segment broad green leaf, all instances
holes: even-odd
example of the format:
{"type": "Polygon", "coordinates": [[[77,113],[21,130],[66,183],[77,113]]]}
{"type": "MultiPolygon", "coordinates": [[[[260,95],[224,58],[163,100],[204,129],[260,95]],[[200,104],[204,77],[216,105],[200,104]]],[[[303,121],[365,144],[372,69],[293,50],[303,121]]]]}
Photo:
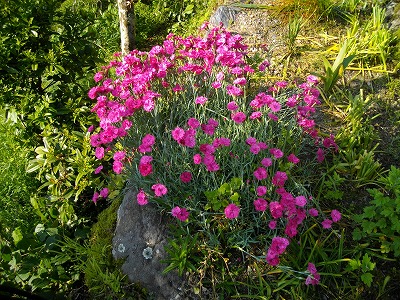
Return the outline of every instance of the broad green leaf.
{"type": "Polygon", "coordinates": [[[361,279],[365,285],[366,284],[369,287],[371,287],[373,276],[371,273],[365,273],[361,275],[361,279]]]}

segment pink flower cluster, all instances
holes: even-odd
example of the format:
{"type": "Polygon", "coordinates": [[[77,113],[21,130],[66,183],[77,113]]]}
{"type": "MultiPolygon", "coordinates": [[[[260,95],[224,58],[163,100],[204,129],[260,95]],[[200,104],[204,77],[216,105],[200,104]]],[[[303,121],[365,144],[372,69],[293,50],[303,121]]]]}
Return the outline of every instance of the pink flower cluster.
{"type": "MultiPolygon", "coordinates": [[[[292,238],[297,235],[298,229],[308,215],[315,217],[319,212],[313,208],[308,209],[310,198],[287,190],[291,179],[286,169],[278,169],[283,161],[292,168],[301,161],[294,153],[284,153],[286,148],[272,147],[275,138],[260,138],[259,132],[251,132],[252,136],[246,134],[245,141],[236,139],[235,132],[249,128],[266,128],[280,124],[283,114],[294,116],[296,125],[305,136],[311,136],[318,148],[317,160],[322,163],[328,149],[339,150],[332,136],[321,138],[312,117],[320,103],[316,77],[309,76],[306,83],[296,86],[296,92],[283,102],[278,93],[290,84],[281,80],[266,92],[258,93],[249,103],[240,97],[244,95],[249,75],[255,71],[244,62],[247,46],[243,44],[241,36],[232,34],[220,27],[209,30],[205,37],[190,37],[184,38],[170,34],[161,46],[155,46],[148,52],[134,50],[120,60],[113,61],[94,76],[97,84],[87,95],[96,102],[92,110],[100,119],[98,128],[91,128],[91,144],[95,149],[95,157],[100,160],[110,151],[115,151],[114,145],[118,140],[137,130],[135,117],[152,119],[158,108],[182,104],[182,99],[187,100],[186,107],[193,109],[188,120],[182,118],[169,129],[164,123],[163,132],[168,134],[167,138],[147,133],[132,151],[116,151],[113,157],[113,171],[119,175],[124,169],[124,163],[133,163],[143,180],[136,198],[138,205],[145,205],[150,201],[168,200],[169,196],[173,197],[174,205],[169,202],[172,216],[181,221],[186,221],[194,215],[190,206],[183,205],[178,198],[182,195],[180,189],[196,186],[199,191],[202,183],[197,181],[207,174],[216,178],[221,174],[230,174],[238,170],[225,170],[227,160],[248,159],[242,169],[247,168],[243,180],[253,185],[254,196],[240,198],[240,202],[250,198],[256,214],[267,215],[268,227],[274,231],[283,223],[285,237],[275,236],[267,252],[266,261],[273,266],[279,264],[279,256],[284,253],[292,238]],[[164,143],[187,154],[191,161],[185,161],[182,169],[165,177],[165,164],[170,164],[172,169],[177,170],[176,162],[163,161],[168,153],[162,153],[164,143]],[[180,76],[187,76],[191,80],[186,85],[175,79],[180,76]],[[236,129],[220,133],[228,125],[236,129]],[[247,150],[238,153],[242,143],[247,150]],[[224,98],[216,101],[215,97],[222,94],[224,98]],[[212,112],[212,117],[205,115],[212,112]],[[162,107],[164,101],[168,104],[162,107]]],[[[235,200],[224,208],[224,214],[227,219],[236,219],[247,206],[235,200]]],[[[332,211],[331,218],[324,221],[323,227],[328,228],[340,219],[339,211],[332,211]]],[[[265,60],[258,68],[263,71],[270,65],[265,60]]],[[[103,189],[96,199],[107,194],[103,189]]],[[[102,172],[100,166],[95,172],[102,172]]],[[[310,271],[315,280],[316,275],[310,271]]]]}

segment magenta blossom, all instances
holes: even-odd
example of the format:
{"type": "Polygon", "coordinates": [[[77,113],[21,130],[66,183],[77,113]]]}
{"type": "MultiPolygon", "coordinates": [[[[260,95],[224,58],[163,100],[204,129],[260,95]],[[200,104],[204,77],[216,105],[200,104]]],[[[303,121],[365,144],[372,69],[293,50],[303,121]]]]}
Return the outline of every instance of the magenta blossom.
{"type": "Polygon", "coordinates": [[[187,220],[188,220],[189,216],[189,212],[184,208],[180,208],[179,206],[175,206],[171,211],[172,216],[176,217],[178,219],[183,222],[187,220]]]}
{"type": "Polygon", "coordinates": [[[261,180],[266,179],[268,175],[266,169],[262,167],[260,167],[256,169],[253,174],[255,176],[257,180],[261,180]]]}
{"type": "Polygon", "coordinates": [[[263,198],[259,198],[255,200],[254,201],[253,203],[255,208],[257,211],[264,211],[266,210],[268,206],[268,202],[264,199],[263,198]]]}
{"type": "Polygon", "coordinates": [[[328,219],[324,219],[326,220],[322,221],[322,223],[321,223],[324,229],[328,229],[331,228],[332,224],[332,220],[328,219]]]}
{"type": "Polygon", "coordinates": [[[104,188],[100,191],[99,195],[104,198],[107,198],[109,193],[109,189],[105,187],[106,188],[104,188]]]}
{"type": "Polygon", "coordinates": [[[94,174],[98,174],[102,171],[103,167],[103,165],[98,166],[96,169],[95,168],[94,174]]]}
{"type": "Polygon", "coordinates": [[[240,208],[236,205],[232,203],[231,203],[224,209],[224,213],[226,217],[226,218],[230,219],[234,219],[238,217],[240,210],[240,208]]]}
{"type": "Polygon", "coordinates": [[[231,115],[231,119],[235,122],[239,124],[244,122],[246,119],[246,115],[242,112],[236,112],[238,113],[234,113],[231,115]]]}
{"type": "Polygon", "coordinates": [[[166,194],[167,194],[168,191],[166,187],[164,186],[166,185],[160,184],[153,184],[151,188],[154,192],[156,197],[161,197],[166,194]]]}
{"type": "Polygon", "coordinates": [[[265,195],[267,191],[267,187],[265,186],[258,186],[256,190],[257,194],[257,195],[261,197],[265,195]]]}
{"type": "Polygon", "coordinates": [[[192,176],[191,172],[185,171],[187,172],[182,172],[180,176],[180,180],[184,183],[187,183],[191,181],[192,177],[192,176]]]}
{"type": "Polygon", "coordinates": [[[308,210],[308,214],[313,217],[315,217],[319,215],[318,210],[314,208],[312,208],[308,210]]]}
{"type": "Polygon", "coordinates": [[[203,96],[200,96],[196,98],[195,103],[197,104],[204,105],[207,101],[208,99],[207,98],[203,96]]]}
{"type": "Polygon", "coordinates": [[[148,199],[144,191],[142,190],[140,190],[137,195],[136,197],[137,199],[137,203],[142,206],[148,204],[148,199]]]}
{"type": "Polygon", "coordinates": [[[341,218],[341,213],[337,210],[332,210],[331,215],[332,221],[334,222],[338,222],[341,218]]]}
{"type": "Polygon", "coordinates": [[[296,164],[300,162],[300,158],[299,160],[293,153],[291,154],[287,157],[288,161],[294,164],[296,164]]]}
{"type": "Polygon", "coordinates": [[[237,110],[239,107],[235,101],[232,101],[227,104],[227,109],[233,111],[237,110]]]}
{"type": "Polygon", "coordinates": [[[283,157],[284,154],[283,153],[280,149],[276,148],[272,148],[268,151],[277,159],[278,159],[282,157],[283,157]]]}

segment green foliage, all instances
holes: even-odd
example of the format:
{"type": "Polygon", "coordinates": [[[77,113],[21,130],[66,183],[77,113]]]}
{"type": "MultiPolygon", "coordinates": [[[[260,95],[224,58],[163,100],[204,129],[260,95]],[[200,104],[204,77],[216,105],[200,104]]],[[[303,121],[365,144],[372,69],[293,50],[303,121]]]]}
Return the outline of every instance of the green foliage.
{"type": "Polygon", "coordinates": [[[323,57],[322,58],[324,65],[325,71],[325,75],[318,75],[321,79],[324,85],[323,88],[325,95],[328,95],[333,89],[337,83],[337,82],[343,75],[345,70],[349,65],[353,59],[354,59],[355,55],[349,55],[348,46],[348,42],[346,39],[340,47],[337,55],[333,64],[331,64],[327,58],[323,57]]]}
{"type": "Polygon", "coordinates": [[[168,254],[168,259],[161,261],[164,263],[170,264],[164,269],[163,273],[166,273],[176,269],[181,277],[185,271],[196,271],[197,267],[196,266],[200,259],[198,256],[198,247],[197,243],[198,239],[198,234],[193,235],[195,236],[189,235],[175,237],[173,240],[169,240],[168,245],[164,248],[168,254]]]}
{"type": "Polygon", "coordinates": [[[360,279],[361,277],[362,282],[370,288],[373,280],[373,274],[371,273],[375,268],[376,264],[372,262],[371,263],[371,258],[369,257],[367,253],[365,253],[361,261],[358,259],[351,259],[349,262],[348,269],[351,271],[357,271],[361,273],[360,279]]]}
{"type": "Polygon", "coordinates": [[[294,53],[296,49],[296,40],[300,31],[304,24],[302,16],[295,15],[293,18],[289,18],[288,29],[287,41],[289,50],[289,53],[294,53]]]}
{"type": "Polygon", "coordinates": [[[35,219],[31,209],[29,209],[29,202],[30,194],[36,190],[38,182],[30,176],[25,173],[26,165],[28,161],[29,151],[20,145],[21,132],[22,128],[20,123],[14,123],[7,121],[3,110],[0,110],[0,204],[2,208],[0,211],[0,237],[5,238],[10,241],[13,228],[17,227],[24,231],[33,225],[35,219]]]}
{"type": "Polygon", "coordinates": [[[239,197],[240,199],[240,195],[238,192],[243,184],[240,178],[235,177],[230,180],[230,182],[224,183],[217,189],[212,191],[205,191],[204,193],[208,201],[205,207],[205,210],[210,210],[216,212],[220,211],[221,209],[225,207],[230,203],[234,203],[238,205],[240,204],[239,197]]]}
{"type": "Polygon", "coordinates": [[[377,189],[369,189],[368,191],[373,198],[370,205],[364,208],[364,210],[362,214],[354,216],[354,218],[361,228],[356,228],[353,233],[353,237],[356,241],[366,237],[372,238],[379,241],[381,252],[385,254],[393,253],[395,257],[400,256],[400,239],[399,235],[400,231],[400,169],[392,166],[387,176],[379,181],[385,185],[385,189],[383,192],[377,189]]]}

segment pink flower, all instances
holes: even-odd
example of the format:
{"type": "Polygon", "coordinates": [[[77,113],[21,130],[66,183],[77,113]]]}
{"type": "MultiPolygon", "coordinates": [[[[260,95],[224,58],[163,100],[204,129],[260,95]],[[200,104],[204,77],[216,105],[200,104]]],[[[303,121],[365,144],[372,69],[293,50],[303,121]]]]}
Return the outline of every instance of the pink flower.
{"type": "Polygon", "coordinates": [[[244,122],[246,118],[246,115],[242,112],[236,112],[238,113],[234,113],[231,115],[231,119],[235,122],[239,124],[244,122]]]}
{"type": "Polygon", "coordinates": [[[99,195],[104,198],[108,198],[107,197],[109,193],[109,189],[105,187],[106,188],[104,188],[100,191],[99,195]]]}
{"type": "Polygon", "coordinates": [[[154,145],[155,141],[155,137],[154,136],[150,134],[146,134],[142,139],[142,144],[147,146],[151,146],[154,145]]]}
{"type": "Polygon", "coordinates": [[[116,161],[120,161],[124,159],[125,157],[125,153],[126,155],[125,151],[117,151],[119,152],[115,152],[113,158],[116,161]]]}
{"type": "Polygon", "coordinates": [[[332,222],[331,220],[327,219],[326,219],[321,223],[324,229],[328,229],[331,228],[332,222]]]}
{"type": "Polygon", "coordinates": [[[312,208],[308,210],[309,215],[313,217],[319,216],[317,215],[319,214],[317,209],[313,208],[312,208]]]}
{"type": "Polygon", "coordinates": [[[338,222],[341,218],[341,213],[337,210],[332,210],[331,215],[332,221],[334,222],[338,222]]]}
{"type": "Polygon", "coordinates": [[[101,159],[104,157],[105,152],[103,147],[97,147],[95,150],[95,154],[96,158],[100,160],[101,159]]]}
{"type": "Polygon", "coordinates": [[[249,118],[252,120],[253,120],[261,118],[262,114],[260,111],[256,111],[252,113],[249,118]]]}
{"type": "Polygon", "coordinates": [[[243,95],[243,90],[238,87],[232,85],[228,85],[226,88],[228,95],[235,96],[239,96],[243,95]]]}
{"type": "Polygon", "coordinates": [[[256,144],[252,144],[250,148],[250,152],[251,152],[256,155],[261,151],[261,149],[258,143],[254,143],[256,144]]]}
{"type": "Polygon", "coordinates": [[[94,127],[92,124],[87,130],[87,132],[91,133],[92,132],[93,132],[95,128],[94,127]]]}
{"type": "Polygon", "coordinates": [[[99,196],[100,196],[98,192],[96,192],[93,194],[92,201],[95,203],[97,203],[99,196]]]}
{"type": "Polygon", "coordinates": [[[178,92],[183,90],[183,87],[178,84],[176,84],[173,88],[172,90],[175,92],[178,92]]]}
{"type": "Polygon", "coordinates": [[[324,161],[325,156],[324,154],[324,150],[322,148],[318,148],[317,153],[317,161],[320,163],[324,161]]]}
{"type": "Polygon", "coordinates": [[[217,81],[222,82],[220,81],[224,80],[225,74],[223,72],[219,72],[216,76],[217,81]]]}
{"type": "Polygon", "coordinates": [[[258,186],[256,190],[258,196],[260,196],[260,197],[265,195],[267,191],[267,187],[265,186],[258,186]]]}
{"type": "Polygon", "coordinates": [[[262,165],[266,167],[268,167],[272,165],[272,159],[270,158],[263,158],[261,162],[262,165]]]}
{"type": "Polygon", "coordinates": [[[192,176],[191,172],[185,171],[187,172],[182,172],[180,176],[180,180],[184,183],[187,183],[191,181],[192,177],[192,176]]]}
{"type": "Polygon", "coordinates": [[[253,145],[253,144],[257,143],[257,142],[256,138],[252,137],[250,137],[246,139],[246,143],[249,145],[253,145]]]}
{"type": "Polygon", "coordinates": [[[193,156],[193,160],[194,164],[198,165],[199,164],[202,162],[202,158],[200,154],[196,154],[193,156]]]}
{"type": "Polygon", "coordinates": [[[300,161],[293,153],[291,154],[287,157],[288,161],[294,164],[296,164],[300,162],[300,161]]]}
{"type": "Polygon", "coordinates": [[[314,84],[317,84],[319,81],[318,77],[314,75],[309,75],[307,78],[307,82],[314,84]]]}
{"type": "Polygon", "coordinates": [[[144,191],[142,190],[140,190],[139,193],[138,192],[136,199],[137,197],[137,203],[142,206],[143,205],[149,204],[148,203],[148,199],[144,191]]]}
{"type": "Polygon", "coordinates": [[[139,167],[139,171],[141,175],[145,177],[146,176],[150,175],[153,171],[152,164],[150,163],[140,163],[138,169],[139,167]]]}
{"type": "Polygon", "coordinates": [[[281,107],[280,103],[276,101],[273,101],[269,103],[268,106],[270,108],[272,112],[276,112],[280,111],[281,107]]]}
{"type": "Polygon", "coordinates": [[[151,163],[153,159],[152,156],[142,156],[140,160],[140,164],[146,164],[151,163]]]}
{"type": "Polygon", "coordinates": [[[216,81],[212,83],[211,86],[215,89],[217,89],[221,87],[222,85],[220,82],[216,81]]]}
{"type": "Polygon", "coordinates": [[[200,122],[196,119],[194,118],[190,118],[187,123],[188,123],[188,126],[194,129],[198,128],[200,126],[200,122]]]}
{"type": "Polygon", "coordinates": [[[206,97],[202,96],[198,96],[195,101],[196,104],[204,105],[207,101],[208,99],[206,97]]]}
{"type": "Polygon", "coordinates": [[[256,169],[253,174],[257,179],[257,180],[261,180],[266,179],[268,175],[267,176],[267,172],[265,168],[261,167],[260,167],[256,169]]]}
{"type": "Polygon", "coordinates": [[[154,192],[156,197],[160,197],[166,194],[167,194],[168,191],[166,187],[164,186],[166,185],[160,184],[153,184],[151,188],[154,192]]]}
{"type": "Polygon", "coordinates": [[[275,202],[270,202],[269,207],[271,214],[271,216],[275,219],[282,217],[283,213],[283,207],[279,202],[273,201],[275,202]]]}
{"type": "Polygon", "coordinates": [[[272,120],[276,122],[279,120],[278,116],[276,116],[276,115],[272,113],[268,113],[268,117],[272,120]]]}
{"type": "Polygon", "coordinates": [[[230,219],[234,219],[238,217],[240,210],[240,208],[236,205],[232,203],[231,202],[224,210],[224,211],[226,218],[230,219]]]}
{"type": "Polygon", "coordinates": [[[283,157],[283,153],[280,149],[276,148],[272,148],[268,151],[277,159],[278,159],[282,157],[283,157]]]}
{"type": "Polygon", "coordinates": [[[172,216],[176,217],[178,219],[183,222],[187,220],[189,216],[189,212],[184,208],[179,208],[181,207],[175,206],[171,211],[172,216]]]}
{"type": "Polygon", "coordinates": [[[284,186],[285,183],[288,178],[286,173],[281,171],[277,171],[273,178],[272,179],[272,183],[273,185],[281,187],[284,186]]]}
{"type": "Polygon", "coordinates": [[[172,130],[171,134],[172,134],[173,139],[179,143],[180,143],[183,138],[184,138],[185,132],[182,128],[178,127],[176,127],[176,128],[172,130]]]}
{"type": "Polygon", "coordinates": [[[305,285],[316,285],[319,283],[320,279],[320,274],[318,273],[316,268],[314,264],[312,263],[308,263],[308,265],[307,269],[310,273],[310,274],[306,279],[305,285]]]}
{"type": "Polygon", "coordinates": [[[295,198],[295,202],[297,206],[303,207],[307,204],[307,200],[305,196],[299,196],[295,198]]]}
{"type": "Polygon", "coordinates": [[[123,169],[123,163],[120,161],[117,160],[113,162],[113,171],[117,174],[121,174],[121,173],[123,169]]]}
{"type": "Polygon", "coordinates": [[[276,229],[277,223],[275,220],[273,220],[269,222],[268,227],[272,230],[276,229]]]}
{"type": "Polygon", "coordinates": [[[235,101],[232,101],[227,104],[227,109],[233,111],[237,110],[239,106],[237,104],[235,101]]]}
{"type": "Polygon", "coordinates": [[[103,78],[103,74],[101,72],[97,72],[94,76],[94,81],[97,82],[101,81],[103,78]]]}
{"type": "Polygon", "coordinates": [[[264,199],[263,198],[259,198],[255,200],[254,201],[253,203],[255,208],[257,211],[264,211],[266,210],[268,206],[268,202],[264,199]]]}
{"type": "Polygon", "coordinates": [[[289,240],[285,238],[277,236],[272,239],[271,245],[269,249],[270,250],[275,253],[279,255],[284,253],[285,252],[287,247],[289,244],[289,240]]]}
{"type": "Polygon", "coordinates": [[[98,174],[102,171],[103,167],[103,165],[98,166],[96,169],[95,168],[94,174],[98,174]]]}
{"type": "Polygon", "coordinates": [[[233,82],[234,84],[241,85],[245,85],[247,82],[246,78],[242,77],[238,77],[240,78],[236,78],[233,82]]]}

